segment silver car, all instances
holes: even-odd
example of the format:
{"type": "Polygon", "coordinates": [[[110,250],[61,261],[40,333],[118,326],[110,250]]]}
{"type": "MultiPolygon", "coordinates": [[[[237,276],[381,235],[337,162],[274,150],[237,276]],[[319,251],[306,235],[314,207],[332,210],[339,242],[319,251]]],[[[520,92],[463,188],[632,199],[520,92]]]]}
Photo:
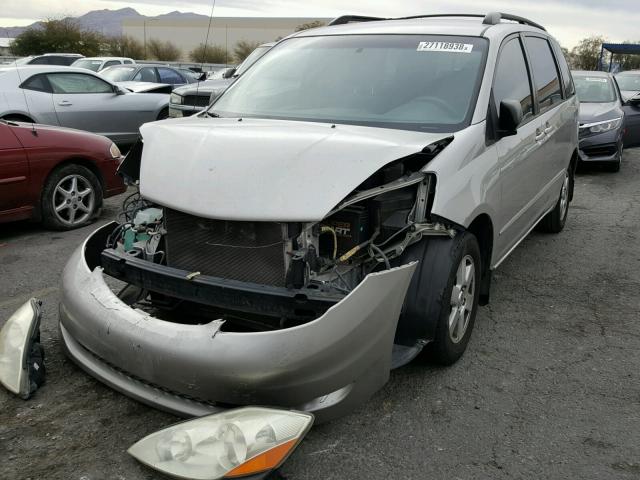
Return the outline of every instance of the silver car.
{"type": "Polygon", "coordinates": [[[85,69],[79,68],[51,66],[25,66],[0,68],[0,118],[17,121],[25,121],[80,129],[106,136],[118,144],[134,143],[138,136],[138,130],[141,124],[168,117],[168,93],[134,93],[127,89],[116,85],[85,69]]]}
{"type": "Polygon", "coordinates": [[[278,43],[204,112],[193,117],[146,124],[140,130],[145,143],[135,146],[120,171],[140,184],[140,198],[127,201],[120,222],[108,224],[90,235],[69,261],[63,274],[60,313],[61,340],[71,358],[96,378],[141,401],[175,413],[194,416],[242,405],[268,405],[313,412],[320,421],[345,414],[384,385],[391,369],[406,364],[425,349],[441,365],[456,362],[467,348],[479,304],[488,303],[491,274],[535,226],[553,234],[563,230],[572,196],[574,171],[578,156],[578,104],[569,70],[556,41],[541,27],[517,16],[491,14],[484,16],[395,19],[338,19],[332,26],[295,34],[278,43]],[[117,291],[110,288],[115,278],[123,283],[117,291]]]}

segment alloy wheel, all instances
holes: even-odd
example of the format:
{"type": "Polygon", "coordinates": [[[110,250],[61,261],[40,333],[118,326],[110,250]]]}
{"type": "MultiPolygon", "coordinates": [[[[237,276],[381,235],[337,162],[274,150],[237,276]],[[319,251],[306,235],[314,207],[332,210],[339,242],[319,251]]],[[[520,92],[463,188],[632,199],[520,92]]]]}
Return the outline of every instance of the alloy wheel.
{"type": "Polygon", "coordinates": [[[75,226],[83,223],[93,214],[95,203],[95,192],[93,187],[89,180],[82,176],[77,174],[73,174],[65,177],[56,184],[53,193],[53,199],[54,213],[59,221],[68,226],[75,226]]]}
{"type": "Polygon", "coordinates": [[[448,322],[450,339],[454,344],[460,342],[466,333],[473,311],[476,285],[475,272],[475,264],[473,259],[469,254],[462,258],[457,270],[451,296],[451,310],[448,322]]]}

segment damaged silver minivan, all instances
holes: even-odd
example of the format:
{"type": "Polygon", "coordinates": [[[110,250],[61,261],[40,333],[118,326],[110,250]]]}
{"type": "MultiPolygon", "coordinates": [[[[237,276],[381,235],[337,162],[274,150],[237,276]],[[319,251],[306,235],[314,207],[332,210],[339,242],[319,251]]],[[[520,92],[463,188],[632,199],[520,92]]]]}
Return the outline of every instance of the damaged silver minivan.
{"type": "Polygon", "coordinates": [[[328,27],[299,32],[279,42],[207,109],[194,117],[149,123],[141,127],[141,141],[130,153],[120,169],[140,190],[128,198],[119,219],[96,230],[72,256],[64,272],[60,320],[61,339],[69,356],[91,375],[135,399],[178,414],[198,416],[239,406],[258,405],[313,412],[320,421],[340,416],[368,398],[388,380],[390,370],[409,362],[425,348],[439,364],[453,364],[467,348],[478,306],[488,301],[491,273],[536,225],[551,233],[563,230],[572,194],[578,142],[577,101],[568,67],[556,41],[540,26],[519,17],[491,13],[485,16],[428,16],[406,19],[341,18],[328,27]]]}

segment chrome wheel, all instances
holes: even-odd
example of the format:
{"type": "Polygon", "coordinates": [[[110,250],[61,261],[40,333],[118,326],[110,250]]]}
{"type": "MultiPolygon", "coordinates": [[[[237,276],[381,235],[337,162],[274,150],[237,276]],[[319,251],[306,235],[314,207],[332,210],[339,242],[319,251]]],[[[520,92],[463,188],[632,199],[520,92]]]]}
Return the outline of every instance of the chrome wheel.
{"type": "Polygon", "coordinates": [[[568,170],[565,174],[564,181],[562,187],[560,199],[560,219],[564,219],[567,213],[568,206],[569,202],[569,186],[570,178],[568,170]]]}
{"type": "Polygon", "coordinates": [[[52,202],[54,209],[54,213],[59,221],[68,226],[73,226],[81,224],[87,220],[92,215],[95,205],[95,192],[93,187],[89,180],[82,176],[77,174],[73,174],[65,177],[57,183],[53,191],[53,197],[52,202]]]}
{"type": "Polygon", "coordinates": [[[454,344],[460,342],[466,333],[473,312],[475,293],[475,264],[473,258],[469,255],[465,255],[461,261],[458,267],[456,274],[455,282],[452,289],[451,300],[451,310],[448,321],[449,333],[450,339],[454,344]]]}

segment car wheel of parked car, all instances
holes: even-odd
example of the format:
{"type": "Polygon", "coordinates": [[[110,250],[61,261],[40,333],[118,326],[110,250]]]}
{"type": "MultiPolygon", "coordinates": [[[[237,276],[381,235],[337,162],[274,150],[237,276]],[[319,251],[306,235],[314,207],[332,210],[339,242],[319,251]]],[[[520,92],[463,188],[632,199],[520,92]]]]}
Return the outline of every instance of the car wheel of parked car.
{"type": "Polygon", "coordinates": [[[553,210],[548,213],[540,222],[539,227],[540,230],[548,233],[558,233],[562,231],[565,225],[569,208],[571,187],[573,180],[573,171],[571,167],[565,171],[565,175],[561,190],[560,196],[553,210]]]}
{"type": "Polygon", "coordinates": [[[76,164],[68,164],[54,171],[49,177],[43,190],[42,199],[42,212],[43,222],[47,227],[58,230],[68,230],[80,227],[90,223],[98,215],[102,202],[102,188],[94,173],[87,168],[76,164]]]}
{"type": "MultiPolygon", "coordinates": [[[[445,284],[445,289],[430,288],[428,304],[439,304],[439,312],[434,340],[428,350],[435,362],[444,365],[450,365],[457,361],[465,351],[472,332],[478,307],[480,279],[482,270],[480,249],[476,238],[472,233],[464,232],[455,237],[449,244],[448,252],[438,252],[445,256],[446,260],[435,274],[441,281],[435,280],[432,285],[445,284]]],[[[429,248],[438,245],[435,241],[429,248]]]]}
{"type": "Polygon", "coordinates": [[[618,149],[618,156],[616,160],[607,165],[609,171],[614,172],[618,172],[620,171],[623,153],[623,145],[621,144],[618,149]]]}

